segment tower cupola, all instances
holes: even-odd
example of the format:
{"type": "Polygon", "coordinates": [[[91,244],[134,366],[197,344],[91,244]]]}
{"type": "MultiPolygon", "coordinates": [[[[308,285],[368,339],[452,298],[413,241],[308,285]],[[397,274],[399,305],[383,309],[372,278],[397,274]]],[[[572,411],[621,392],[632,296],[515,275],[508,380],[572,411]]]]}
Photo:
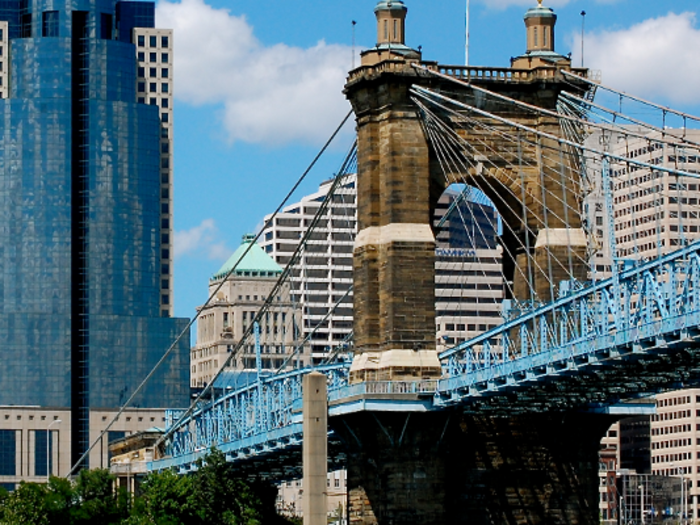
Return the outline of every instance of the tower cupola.
{"type": "Polygon", "coordinates": [[[524,17],[525,23],[527,30],[527,53],[542,51],[554,52],[554,32],[557,16],[551,8],[542,6],[542,0],[538,0],[538,6],[532,8],[527,11],[524,17]]]}
{"type": "Polygon", "coordinates": [[[529,9],[524,16],[527,38],[526,54],[511,59],[511,67],[518,69],[530,69],[542,67],[571,67],[571,59],[555,52],[555,28],[557,16],[551,8],[542,5],[542,0],[538,0],[538,5],[529,9]]]}
{"type": "Polygon", "coordinates": [[[421,57],[420,51],[412,49],[406,45],[405,22],[408,10],[403,0],[379,0],[374,9],[377,22],[377,43],[375,47],[361,53],[362,61],[362,66],[371,66],[386,60],[420,61],[421,57]]]}
{"type": "Polygon", "coordinates": [[[377,41],[378,45],[386,44],[401,45],[405,44],[405,20],[408,9],[404,4],[402,0],[380,0],[374,10],[377,20],[377,41]]]}

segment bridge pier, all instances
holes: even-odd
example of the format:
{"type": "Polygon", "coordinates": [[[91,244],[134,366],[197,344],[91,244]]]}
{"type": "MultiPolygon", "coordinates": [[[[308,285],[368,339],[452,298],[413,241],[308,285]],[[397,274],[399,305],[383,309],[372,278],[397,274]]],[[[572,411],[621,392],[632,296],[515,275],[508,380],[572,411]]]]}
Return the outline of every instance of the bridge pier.
{"type": "Polygon", "coordinates": [[[333,426],[343,435],[348,447],[348,509],[350,525],[471,525],[528,524],[569,525],[598,523],[598,453],[600,440],[614,419],[610,416],[574,413],[568,414],[554,413],[518,415],[508,417],[461,414],[456,411],[449,413],[365,413],[333,418],[333,426]]]}

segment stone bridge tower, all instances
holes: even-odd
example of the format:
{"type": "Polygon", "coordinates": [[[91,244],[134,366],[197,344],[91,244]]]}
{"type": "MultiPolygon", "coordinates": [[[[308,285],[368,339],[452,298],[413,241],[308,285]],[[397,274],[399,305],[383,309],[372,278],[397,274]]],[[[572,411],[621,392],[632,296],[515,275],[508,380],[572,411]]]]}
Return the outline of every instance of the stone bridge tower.
{"type": "MultiPolygon", "coordinates": [[[[557,137],[562,135],[558,119],[499,104],[450,79],[432,74],[429,70],[443,72],[532,105],[554,110],[560,92],[565,89],[584,95],[589,86],[564,77],[562,71],[572,70],[570,60],[554,52],[555,13],[540,4],[526,13],[527,53],[512,60],[510,68],[440,67],[437,63],[423,61],[420,52],[405,45],[406,7],[402,0],[380,0],[375,8],[378,33],[377,46],[362,53],[362,65],[350,73],[344,92],[355,110],[358,136],[358,232],[354,252],[354,324],[355,356],[351,370],[351,382],[392,381],[438,378],[442,373],[435,346],[435,239],[431,219],[438,199],[449,184],[464,181],[482,189],[497,205],[508,232],[500,240],[509,256],[504,258],[504,272],[511,275],[515,299],[549,301],[560,280],[586,277],[586,264],[577,263],[567,271],[553,263],[554,272],[525,272],[529,262],[585,260],[586,240],[577,211],[581,193],[573,162],[558,156],[537,154],[543,149],[558,144],[524,132],[536,163],[520,167],[516,153],[501,150],[495,157],[492,148],[503,149],[496,138],[455,122],[455,131],[476,148],[476,155],[490,160],[466,173],[443,173],[426,136],[417,105],[413,102],[410,90],[415,85],[439,92],[557,137]]],[[[433,525],[539,523],[575,525],[597,523],[597,445],[611,421],[603,416],[557,413],[493,416],[476,412],[407,413],[367,411],[335,417],[330,423],[347,443],[349,512],[351,525],[433,525]]]]}
{"type": "MultiPolygon", "coordinates": [[[[511,68],[442,68],[435,63],[422,61],[421,53],[406,46],[404,29],[407,9],[402,0],[380,0],[375,9],[378,25],[378,45],[362,53],[362,65],[350,73],[344,92],[355,110],[358,136],[358,232],[354,252],[354,324],[355,356],[350,381],[393,380],[440,377],[440,368],[435,349],[434,268],[435,236],[430,222],[438,199],[450,183],[466,181],[480,188],[496,204],[506,225],[501,242],[507,247],[504,268],[507,278],[512,280],[516,299],[547,302],[561,280],[569,279],[566,267],[573,260],[585,260],[586,242],[578,212],[579,184],[570,161],[539,154],[537,148],[557,147],[556,143],[531,136],[530,158],[539,158],[537,165],[522,167],[515,153],[503,153],[496,158],[490,149],[499,149],[498,139],[472,128],[457,126],[457,133],[480,149],[480,156],[489,159],[488,167],[459,174],[443,174],[426,137],[418,110],[408,90],[415,85],[449,93],[450,97],[474,104],[475,96],[472,89],[431,74],[418,66],[458,74],[461,79],[533,105],[555,110],[559,93],[565,88],[583,94],[588,87],[564,77],[561,71],[571,71],[571,60],[554,52],[554,28],[556,16],[549,7],[536,6],[526,13],[527,52],[512,60],[511,68]],[[552,268],[551,272],[528,270],[527,257],[539,263],[534,268],[552,268]],[[568,264],[546,264],[547,258],[564,261],[568,264]],[[528,228],[523,227],[524,209],[528,228]],[[529,254],[522,246],[531,246],[529,254]]],[[[535,114],[515,107],[506,110],[495,100],[479,100],[480,108],[556,136],[562,135],[558,119],[535,114]]],[[[568,270],[582,280],[586,278],[586,266],[580,262],[568,270]]]]}

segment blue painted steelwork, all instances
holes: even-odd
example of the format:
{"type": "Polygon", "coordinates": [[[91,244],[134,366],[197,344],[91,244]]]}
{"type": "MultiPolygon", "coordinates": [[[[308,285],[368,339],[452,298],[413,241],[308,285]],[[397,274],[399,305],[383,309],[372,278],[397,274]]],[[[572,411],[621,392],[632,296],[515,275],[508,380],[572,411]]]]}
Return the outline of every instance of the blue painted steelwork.
{"type": "Polygon", "coordinates": [[[158,470],[175,467],[189,469],[214,446],[224,452],[230,460],[244,460],[251,456],[276,452],[291,447],[298,447],[301,442],[302,430],[301,421],[302,377],[313,370],[323,373],[329,378],[329,393],[347,384],[349,365],[342,363],[312,368],[300,369],[262,379],[201,406],[184,419],[179,420],[184,411],[170,411],[166,420],[167,429],[173,431],[166,443],[166,453],[170,458],[152,463],[152,468],[158,470]]]}
{"type": "MultiPolygon", "coordinates": [[[[363,410],[402,411],[420,411],[439,410],[547,382],[564,374],[576,375],[584,365],[633,363],[647,352],[670,353],[678,351],[677,343],[687,346],[700,340],[700,241],[658,259],[621,272],[617,277],[583,288],[578,284],[561,287],[567,290],[557,301],[530,311],[441,354],[444,377],[438,381],[370,382],[348,385],[348,363],[322,366],[314,369],[329,376],[330,416],[363,410]]],[[[151,463],[151,469],[178,468],[183,472],[193,467],[209,448],[218,447],[232,461],[243,461],[275,455],[300,446],[302,433],[301,422],[302,377],[313,369],[307,368],[265,378],[200,407],[181,421],[177,421],[178,412],[170,412],[168,419],[167,458],[151,463]]],[[[617,397],[635,397],[635,391],[617,397]]]]}
{"type": "Polygon", "coordinates": [[[435,402],[438,407],[461,403],[470,397],[505,391],[515,386],[557,374],[564,369],[575,370],[577,361],[604,351],[607,359],[624,359],[626,354],[642,353],[651,348],[663,350],[665,338],[691,341],[700,340],[697,330],[700,325],[700,241],[638,267],[621,272],[618,279],[611,278],[563,297],[552,303],[534,310],[441,354],[445,378],[440,381],[435,402]]]}

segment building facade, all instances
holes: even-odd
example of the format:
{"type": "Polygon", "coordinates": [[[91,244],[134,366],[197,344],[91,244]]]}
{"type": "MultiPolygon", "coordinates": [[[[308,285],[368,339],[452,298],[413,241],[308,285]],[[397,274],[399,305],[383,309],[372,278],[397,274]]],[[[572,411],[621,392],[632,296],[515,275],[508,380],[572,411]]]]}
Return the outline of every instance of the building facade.
{"type": "MultiPolygon", "coordinates": [[[[270,300],[267,310],[258,321],[261,369],[276,370],[283,366],[300,367],[309,364],[309,346],[301,344],[301,310],[298,304],[292,301],[289,281],[275,287],[283,269],[254,242],[255,236],[249,234],[244,236],[242,244],[209,282],[209,295],[215,294],[210,303],[200,308],[197,329],[197,341],[191,352],[191,385],[198,389],[210,383],[217,372],[244,337],[260,309],[270,300]]],[[[253,371],[257,370],[255,336],[246,339],[232,360],[228,368],[232,370],[253,371]]]]}
{"type": "Polygon", "coordinates": [[[488,204],[476,202],[467,199],[464,192],[449,190],[440,197],[435,213],[434,224],[436,236],[435,291],[436,319],[436,350],[441,351],[472,338],[502,323],[502,305],[504,297],[504,282],[502,264],[502,249],[498,243],[498,216],[496,210],[488,204]]]}
{"type": "MultiPolygon", "coordinates": [[[[352,331],[352,259],[353,245],[356,232],[356,175],[346,175],[333,195],[324,215],[320,217],[303,253],[292,269],[290,276],[293,301],[301,305],[303,333],[304,337],[308,336],[312,363],[317,365],[336,347],[344,345],[352,331]],[[333,314],[327,315],[334,309],[333,314]]],[[[272,220],[270,216],[265,217],[261,244],[263,248],[278,264],[285,266],[290,262],[300,241],[313,222],[332,185],[332,179],[321,184],[318,191],[287,207],[272,220]]]]}
{"type": "MultiPolygon", "coordinates": [[[[47,422],[62,420],[51,427],[58,456],[53,473],[66,475],[65,465],[75,464],[110,418],[106,416],[122,405],[186,326],[186,320],[169,318],[171,298],[170,202],[171,104],[164,96],[154,103],[139,98],[140,36],[154,31],[154,3],[145,2],[80,1],[69,3],[8,1],[0,8],[3,93],[0,107],[0,345],[4,365],[0,370],[0,405],[8,407],[3,444],[22,452],[0,472],[3,482],[10,484],[37,474],[25,459],[41,452],[33,437],[47,422]]],[[[152,427],[162,408],[187,405],[188,389],[188,335],[184,336],[170,357],[134,401],[134,410],[153,410],[142,428],[152,427]]],[[[157,53],[171,55],[172,33],[163,31],[156,42],[157,53]]],[[[83,466],[100,465],[100,453],[95,449],[83,466]]],[[[156,76],[173,76],[156,65],[156,76]]],[[[152,43],[145,38],[143,49],[152,43]]]]}

